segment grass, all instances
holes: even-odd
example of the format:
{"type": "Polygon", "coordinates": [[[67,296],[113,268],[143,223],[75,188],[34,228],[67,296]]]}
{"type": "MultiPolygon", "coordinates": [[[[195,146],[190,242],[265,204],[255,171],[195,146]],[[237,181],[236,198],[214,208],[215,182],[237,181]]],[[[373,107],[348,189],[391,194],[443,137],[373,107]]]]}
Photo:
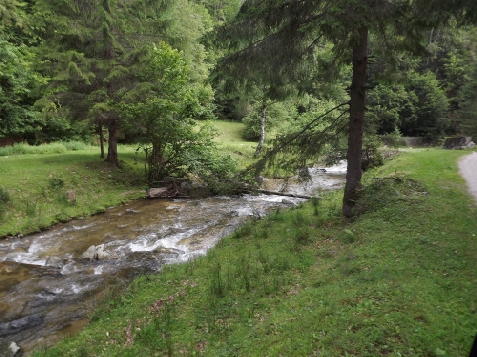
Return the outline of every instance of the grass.
{"type": "Polygon", "coordinates": [[[258,142],[247,141],[240,136],[244,127],[242,123],[229,121],[213,121],[213,125],[217,130],[219,134],[217,140],[220,149],[230,154],[233,159],[237,162],[240,169],[242,169],[254,162],[253,155],[256,149],[258,142]]]}
{"type": "Polygon", "coordinates": [[[0,156],[0,188],[2,195],[8,197],[8,200],[2,199],[0,206],[0,237],[11,235],[26,234],[47,228],[55,224],[72,218],[104,212],[107,207],[117,205],[135,198],[144,197],[143,168],[135,162],[136,156],[133,147],[120,146],[119,155],[123,165],[120,169],[112,167],[99,158],[99,148],[75,144],[68,149],[61,143],[54,143],[49,149],[47,145],[40,147],[31,147],[25,150],[32,153],[22,154],[23,150],[15,149],[16,154],[9,156],[0,156]],[[60,144],[64,151],[56,152],[60,144]],[[67,195],[69,191],[70,200],[67,195]]]}
{"type": "Polygon", "coordinates": [[[458,174],[457,161],[464,151],[422,150],[403,153],[382,167],[366,173],[356,218],[350,221],[341,218],[341,192],[330,193],[318,202],[314,201],[286,211],[278,211],[266,218],[254,219],[223,240],[205,256],[183,264],[166,266],[161,274],[141,277],[118,291],[111,291],[108,298],[95,309],[90,323],[81,334],[63,341],[48,350],[35,352],[34,356],[338,356],[467,356],[477,329],[477,246],[477,208],[467,193],[465,184],[458,174]]]}

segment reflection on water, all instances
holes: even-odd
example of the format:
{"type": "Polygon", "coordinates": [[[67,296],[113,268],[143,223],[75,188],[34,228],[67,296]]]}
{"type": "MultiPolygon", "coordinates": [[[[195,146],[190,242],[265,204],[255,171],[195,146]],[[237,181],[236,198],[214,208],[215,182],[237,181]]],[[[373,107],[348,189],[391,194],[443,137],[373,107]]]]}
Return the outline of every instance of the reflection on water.
{"type": "MultiPolygon", "coordinates": [[[[203,254],[236,227],[252,216],[262,216],[279,207],[285,207],[304,200],[296,198],[262,195],[247,195],[238,197],[214,197],[197,200],[188,199],[166,200],[139,200],[124,206],[109,209],[106,213],[61,224],[46,232],[17,239],[11,238],[0,241],[0,356],[4,354],[12,340],[27,354],[35,349],[48,346],[63,337],[78,332],[87,322],[86,316],[92,299],[101,294],[105,287],[129,280],[141,274],[159,271],[163,264],[182,262],[203,254]],[[93,256],[100,259],[89,259],[84,252],[94,250],[93,256]]],[[[344,166],[337,166],[328,170],[327,175],[317,171],[312,181],[304,187],[293,183],[287,186],[287,191],[299,194],[315,195],[322,190],[342,187],[344,166]]],[[[281,182],[266,180],[267,189],[279,191],[281,182]]]]}

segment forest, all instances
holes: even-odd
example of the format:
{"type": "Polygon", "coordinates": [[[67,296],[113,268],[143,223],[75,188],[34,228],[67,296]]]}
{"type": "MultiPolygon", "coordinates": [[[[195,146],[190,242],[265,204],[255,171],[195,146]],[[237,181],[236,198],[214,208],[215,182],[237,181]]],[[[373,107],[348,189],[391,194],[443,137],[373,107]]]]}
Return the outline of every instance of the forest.
{"type": "Polygon", "coordinates": [[[322,160],[348,159],[347,180],[343,202],[343,215],[350,216],[361,178],[365,152],[370,158],[380,144],[397,145],[407,137],[418,137],[423,144],[439,145],[445,137],[460,135],[477,137],[477,6],[472,0],[437,1],[329,0],[160,0],[151,2],[144,0],[4,0],[0,8],[0,145],[27,142],[32,145],[61,141],[77,140],[97,143],[105,160],[113,165],[119,165],[117,143],[131,143],[146,152],[150,187],[169,178],[182,178],[193,174],[211,183],[229,180],[235,164],[215,148],[213,130],[206,124],[211,118],[245,123],[244,137],[257,141],[255,171],[271,168],[295,172],[322,160]]]}

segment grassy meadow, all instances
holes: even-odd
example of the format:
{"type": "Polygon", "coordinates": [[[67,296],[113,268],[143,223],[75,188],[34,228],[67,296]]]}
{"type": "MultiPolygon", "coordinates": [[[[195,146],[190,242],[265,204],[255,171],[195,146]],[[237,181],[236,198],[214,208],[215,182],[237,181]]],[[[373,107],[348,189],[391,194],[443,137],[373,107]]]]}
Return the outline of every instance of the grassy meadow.
{"type": "Polygon", "coordinates": [[[166,266],[161,274],[141,277],[125,288],[111,289],[107,298],[95,308],[89,325],[78,335],[63,341],[50,349],[37,351],[34,356],[287,356],[427,356],[467,356],[477,329],[477,207],[469,196],[463,179],[458,175],[457,160],[470,151],[406,150],[382,166],[366,173],[362,193],[356,207],[357,217],[352,220],[343,220],[340,210],[342,192],[334,192],[300,206],[251,221],[223,240],[205,256],[183,264],[166,266]]]}
{"type": "Polygon", "coordinates": [[[232,158],[236,161],[240,168],[244,168],[254,162],[253,155],[256,149],[258,143],[256,142],[247,141],[240,136],[244,127],[243,123],[230,121],[217,121],[212,122],[214,127],[216,128],[219,134],[217,138],[218,147],[224,152],[229,153],[232,158]]]}

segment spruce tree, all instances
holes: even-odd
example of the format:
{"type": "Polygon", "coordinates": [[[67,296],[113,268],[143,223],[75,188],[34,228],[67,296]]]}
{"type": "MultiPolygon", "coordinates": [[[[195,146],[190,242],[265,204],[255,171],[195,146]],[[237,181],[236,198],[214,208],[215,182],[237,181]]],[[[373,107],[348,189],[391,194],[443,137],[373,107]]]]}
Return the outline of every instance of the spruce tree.
{"type": "MultiPolygon", "coordinates": [[[[342,208],[344,216],[351,217],[360,186],[363,131],[365,126],[366,93],[368,89],[368,66],[370,55],[393,57],[388,53],[408,50],[415,52],[421,51],[420,34],[423,24],[412,8],[412,3],[404,0],[265,0],[245,0],[234,22],[225,27],[223,37],[228,39],[236,51],[225,60],[239,65],[244,76],[254,77],[265,71],[275,73],[274,82],[285,82],[300,83],[305,69],[311,66],[322,75],[323,80],[335,76],[343,66],[351,65],[352,73],[349,88],[347,135],[348,139],[347,155],[348,167],[342,208]],[[317,48],[327,46],[331,41],[333,55],[329,58],[315,58],[317,48]],[[378,47],[372,49],[368,46],[370,33],[377,38],[378,47]]],[[[303,130],[288,142],[303,144],[299,137],[307,130],[303,130]]],[[[318,145],[319,143],[308,142],[308,145],[318,145]]],[[[306,148],[302,148],[302,152],[310,152],[306,148]]],[[[343,118],[341,112],[336,118],[343,118]]]]}
{"type": "Polygon", "coordinates": [[[90,0],[79,2],[68,0],[60,6],[55,0],[39,0],[36,6],[37,22],[42,25],[42,34],[44,41],[41,47],[43,70],[51,79],[46,91],[48,95],[39,104],[51,112],[69,116],[75,120],[89,120],[97,125],[101,134],[103,125],[108,128],[108,152],[106,161],[118,166],[117,145],[117,135],[122,126],[122,118],[117,108],[122,103],[137,97],[132,93],[155,78],[139,78],[137,73],[144,55],[144,47],[164,40],[174,47],[184,51],[184,57],[193,63],[191,81],[199,81],[207,76],[207,67],[204,62],[205,50],[198,40],[206,30],[205,25],[208,14],[201,5],[191,5],[185,0],[164,1],[90,0]]]}
{"type": "Polygon", "coordinates": [[[475,63],[470,67],[466,77],[466,82],[459,92],[459,110],[458,108],[459,131],[467,135],[472,136],[473,140],[477,141],[477,66],[475,63]]]}
{"type": "Polygon", "coordinates": [[[117,136],[120,118],[113,105],[120,100],[121,93],[129,77],[126,50],[128,29],[125,25],[129,14],[126,2],[119,0],[89,0],[80,2],[66,1],[61,6],[53,0],[39,0],[36,5],[36,16],[38,23],[42,24],[42,45],[39,49],[42,60],[42,71],[51,78],[46,91],[49,95],[40,102],[45,111],[50,110],[61,115],[66,115],[75,120],[90,120],[101,128],[105,125],[108,129],[108,153],[106,161],[118,166],[117,147],[117,136]]]}

